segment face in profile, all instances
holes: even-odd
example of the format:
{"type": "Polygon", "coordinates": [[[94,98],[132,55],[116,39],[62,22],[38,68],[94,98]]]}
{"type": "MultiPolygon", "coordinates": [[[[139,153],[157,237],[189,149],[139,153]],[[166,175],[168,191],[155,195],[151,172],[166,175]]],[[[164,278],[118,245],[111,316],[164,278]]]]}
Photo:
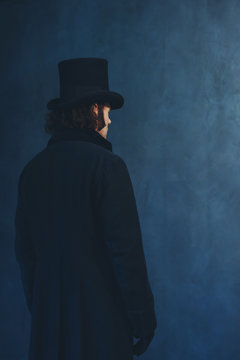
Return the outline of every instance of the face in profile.
{"type": "MultiPolygon", "coordinates": [[[[109,104],[106,104],[103,108],[103,114],[105,125],[101,130],[96,130],[97,132],[105,138],[107,138],[108,126],[110,123],[111,125],[111,119],[110,121],[109,114],[111,109],[109,104]]],[[[99,105],[95,104],[94,109],[93,109],[98,116],[98,106],[99,105]]]]}

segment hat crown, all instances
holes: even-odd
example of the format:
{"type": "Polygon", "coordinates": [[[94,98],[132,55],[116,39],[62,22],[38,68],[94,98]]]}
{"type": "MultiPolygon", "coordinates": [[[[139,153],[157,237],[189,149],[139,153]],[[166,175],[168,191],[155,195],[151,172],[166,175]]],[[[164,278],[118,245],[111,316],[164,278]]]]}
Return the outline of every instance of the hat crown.
{"type": "Polygon", "coordinates": [[[108,69],[108,60],[103,58],[89,57],[83,58],[75,58],[63,60],[58,63],[60,97],[50,100],[47,104],[47,108],[50,110],[60,110],[69,109],[74,106],[82,104],[90,104],[94,102],[105,103],[109,103],[112,109],[119,109],[124,104],[124,99],[122,95],[116,92],[109,90],[108,69]]]}
{"type": "Polygon", "coordinates": [[[76,58],[72,59],[64,60],[58,63],[59,74],[60,88],[60,97],[66,100],[70,99],[74,97],[82,92],[98,90],[109,90],[108,69],[108,60],[101,58],[91,58],[76,58]]]}

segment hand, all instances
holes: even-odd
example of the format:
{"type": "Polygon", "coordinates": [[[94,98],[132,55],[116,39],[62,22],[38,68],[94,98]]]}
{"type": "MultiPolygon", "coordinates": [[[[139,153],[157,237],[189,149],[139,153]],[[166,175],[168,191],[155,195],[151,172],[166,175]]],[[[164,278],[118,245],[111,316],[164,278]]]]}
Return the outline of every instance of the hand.
{"type": "Polygon", "coordinates": [[[147,337],[143,337],[138,340],[133,346],[133,354],[138,356],[145,352],[149,346],[154,336],[154,332],[153,334],[147,337]]]}

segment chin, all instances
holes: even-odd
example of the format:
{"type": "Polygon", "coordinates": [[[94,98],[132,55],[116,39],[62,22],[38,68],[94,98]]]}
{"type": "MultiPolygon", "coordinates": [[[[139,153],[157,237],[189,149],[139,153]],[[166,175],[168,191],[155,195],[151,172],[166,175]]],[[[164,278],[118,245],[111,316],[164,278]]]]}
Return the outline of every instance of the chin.
{"type": "Polygon", "coordinates": [[[108,137],[107,136],[107,132],[109,131],[105,131],[103,134],[104,138],[108,137]]]}
{"type": "Polygon", "coordinates": [[[97,132],[103,137],[106,138],[106,133],[101,132],[97,132]]]}
{"type": "Polygon", "coordinates": [[[101,136],[105,138],[107,137],[108,128],[107,130],[105,129],[102,131],[98,131],[101,136]]]}

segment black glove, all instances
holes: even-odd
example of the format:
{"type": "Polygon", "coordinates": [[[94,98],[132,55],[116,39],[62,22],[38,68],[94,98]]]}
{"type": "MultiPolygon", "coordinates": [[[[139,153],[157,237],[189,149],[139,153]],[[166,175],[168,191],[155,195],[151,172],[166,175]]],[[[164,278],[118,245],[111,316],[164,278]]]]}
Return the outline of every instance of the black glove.
{"type": "Polygon", "coordinates": [[[153,331],[152,335],[147,336],[143,337],[140,338],[133,346],[133,354],[138,356],[142,354],[146,351],[150,344],[154,336],[154,332],[153,331]]]}

